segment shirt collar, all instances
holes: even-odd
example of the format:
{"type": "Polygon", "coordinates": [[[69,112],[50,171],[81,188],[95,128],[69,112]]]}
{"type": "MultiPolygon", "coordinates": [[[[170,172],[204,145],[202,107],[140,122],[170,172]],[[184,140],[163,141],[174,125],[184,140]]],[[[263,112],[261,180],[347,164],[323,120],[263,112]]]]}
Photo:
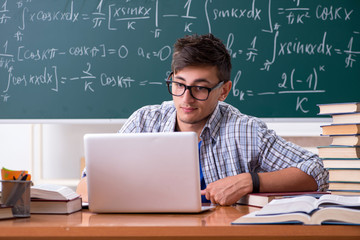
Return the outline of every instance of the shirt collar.
{"type": "Polygon", "coordinates": [[[173,109],[173,110],[171,114],[168,119],[168,121],[166,121],[166,123],[164,127],[164,132],[174,132],[176,128],[176,110],[174,105],[172,101],[171,109],[172,107],[173,109]]]}
{"type": "Polygon", "coordinates": [[[201,138],[205,137],[206,135],[206,133],[207,131],[214,142],[217,137],[220,129],[221,123],[222,114],[221,113],[220,106],[219,101],[215,109],[208,120],[203,129],[201,133],[201,138]]]}

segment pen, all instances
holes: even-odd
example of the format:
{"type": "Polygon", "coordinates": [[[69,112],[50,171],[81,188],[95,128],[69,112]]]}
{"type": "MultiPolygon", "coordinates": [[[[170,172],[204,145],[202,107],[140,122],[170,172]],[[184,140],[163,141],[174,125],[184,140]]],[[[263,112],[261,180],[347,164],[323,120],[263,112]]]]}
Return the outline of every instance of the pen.
{"type": "Polygon", "coordinates": [[[25,174],[21,179],[21,181],[25,181],[27,179],[28,175],[29,174],[25,174]]]}
{"type": "Polygon", "coordinates": [[[15,204],[25,191],[25,187],[19,184],[21,183],[17,182],[15,181],[21,181],[26,179],[27,178],[27,174],[24,175],[24,173],[26,172],[22,171],[17,180],[14,180],[15,182],[13,187],[7,199],[6,204],[7,205],[14,206],[15,204]]]}
{"type": "Polygon", "coordinates": [[[24,175],[25,171],[22,171],[17,179],[18,180],[22,179],[23,175],[24,175]]]}

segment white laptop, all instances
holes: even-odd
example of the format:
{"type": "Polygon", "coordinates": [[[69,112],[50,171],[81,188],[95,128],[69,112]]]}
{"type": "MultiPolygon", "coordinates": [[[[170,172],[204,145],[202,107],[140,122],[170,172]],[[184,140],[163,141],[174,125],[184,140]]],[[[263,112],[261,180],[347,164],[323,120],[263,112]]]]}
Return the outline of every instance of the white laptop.
{"type": "Polygon", "coordinates": [[[184,212],[200,212],[212,208],[213,206],[202,206],[201,201],[199,173],[198,140],[196,133],[190,132],[174,132],[172,133],[140,133],[122,134],[118,133],[96,134],[86,134],[84,138],[89,204],[89,209],[94,212],[123,213],[127,212],[137,213],[184,212]]]}

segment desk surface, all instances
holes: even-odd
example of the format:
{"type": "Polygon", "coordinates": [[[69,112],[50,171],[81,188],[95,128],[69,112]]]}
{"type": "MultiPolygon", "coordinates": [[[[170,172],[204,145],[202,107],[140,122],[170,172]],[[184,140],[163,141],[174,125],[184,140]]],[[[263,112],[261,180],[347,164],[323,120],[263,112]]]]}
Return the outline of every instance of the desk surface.
{"type": "Polygon", "coordinates": [[[237,218],[252,211],[256,210],[259,208],[244,206],[233,206],[229,207],[219,207],[210,211],[198,214],[95,214],[86,210],[68,215],[37,215],[33,214],[30,218],[21,218],[6,220],[0,220],[0,239],[37,239],[41,238],[72,239],[88,239],[92,237],[101,237],[101,239],[126,239],[130,238],[137,239],[153,239],[161,237],[165,239],[181,238],[194,239],[282,239],[290,238],[293,239],[314,239],[318,240],[323,239],[360,239],[360,226],[313,226],[291,225],[231,225],[230,223],[237,218]]]}

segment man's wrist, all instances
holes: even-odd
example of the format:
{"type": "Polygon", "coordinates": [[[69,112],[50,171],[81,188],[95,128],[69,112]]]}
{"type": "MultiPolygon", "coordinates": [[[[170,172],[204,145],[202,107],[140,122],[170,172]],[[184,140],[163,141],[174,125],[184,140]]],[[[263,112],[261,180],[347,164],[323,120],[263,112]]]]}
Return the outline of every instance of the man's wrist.
{"type": "Polygon", "coordinates": [[[258,174],[255,172],[250,172],[250,173],[252,180],[253,188],[252,193],[259,193],[260,191],[260,182],[258,174]]]}

